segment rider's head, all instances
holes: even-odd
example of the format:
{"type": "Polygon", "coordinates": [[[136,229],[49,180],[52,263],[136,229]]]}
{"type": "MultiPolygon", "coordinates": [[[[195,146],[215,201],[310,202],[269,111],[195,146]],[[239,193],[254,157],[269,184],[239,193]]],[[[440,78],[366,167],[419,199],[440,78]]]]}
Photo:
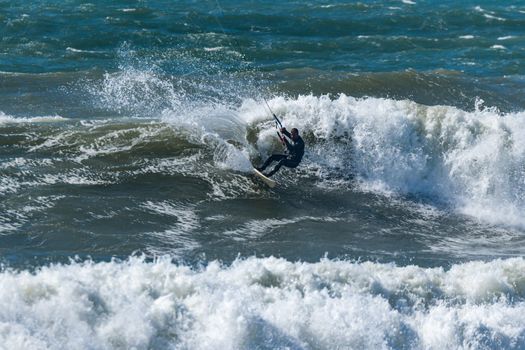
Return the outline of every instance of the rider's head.
{"type": "Polygon", "coordinates": [[[299,132],[297,128],[292,128],[291,131],[291,136],[292,140],[296,141],[299,136],[299,132]]]}

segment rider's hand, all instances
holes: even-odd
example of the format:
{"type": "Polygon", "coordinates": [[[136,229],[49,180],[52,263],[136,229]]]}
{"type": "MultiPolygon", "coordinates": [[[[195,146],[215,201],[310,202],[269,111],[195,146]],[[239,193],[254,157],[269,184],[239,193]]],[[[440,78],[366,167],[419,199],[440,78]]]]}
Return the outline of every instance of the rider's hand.
{"type": "Polygon", "coordinates": [[[286,128],[285,127],[281,127],[280,131],[282,132],[286,132],[286,128]]]}

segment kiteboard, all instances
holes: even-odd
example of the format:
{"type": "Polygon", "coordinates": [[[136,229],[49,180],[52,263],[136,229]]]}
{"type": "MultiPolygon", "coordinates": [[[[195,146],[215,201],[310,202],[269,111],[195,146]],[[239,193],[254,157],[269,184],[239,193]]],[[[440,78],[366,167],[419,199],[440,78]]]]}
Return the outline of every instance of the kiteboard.
{"type": "Polygon", "coordinates": [[[269,178],[262,173],[256,169],[254,168],[253,170],[256,176],[260,178],[263,182],[271,188],[274,188],[277,184],[277,182],[269,178]]]}

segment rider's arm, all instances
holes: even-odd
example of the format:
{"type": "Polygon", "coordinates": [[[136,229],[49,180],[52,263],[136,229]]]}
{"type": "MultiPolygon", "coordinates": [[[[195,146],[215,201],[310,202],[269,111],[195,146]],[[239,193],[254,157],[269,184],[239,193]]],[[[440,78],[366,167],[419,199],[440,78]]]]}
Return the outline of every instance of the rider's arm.
{"type": "Polygon", "coordinates": [[[295,152],[295,148],[294,145],[293,145],[285,138],[283,138],[285,145],[289,153],[291,154],[295,152]]]}
{"type": "Polygon", "coordinates": [[[283,127],[283,128],[280,129],[281,133],[282,133],[289,138],[291,138],[291,134],[286,130],[287,129],[283,127]]]}

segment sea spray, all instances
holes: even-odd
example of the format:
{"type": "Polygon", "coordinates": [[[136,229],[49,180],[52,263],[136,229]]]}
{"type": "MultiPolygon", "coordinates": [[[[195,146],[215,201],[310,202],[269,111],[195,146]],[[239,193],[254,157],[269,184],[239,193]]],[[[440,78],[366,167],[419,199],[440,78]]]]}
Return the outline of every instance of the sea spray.
{"type": "MultiPolygon", "coordinates": [[[[478,103],[474,111],[465,111],[449,106],[424,106],[411,101],[370,98],[359,99],[344,95],[335,98],[310,96],[291,98],[276,97],[268,102],[288,127],[298,127],[309,142],[306,161],[314,164],[316,168],[331,170],[340,178],[350,173],[356,176],[362,189],[386,193],[420,195],[444,202],[461,212],[496,223],[507,223],[524,227],[525,222],[520,214],[525,208],[525,125],[523,112],[501,114],[496,109],[484,108],[478,103]]],[[[241,116],[250,124],[264,118],[264,112],[249,100],[240,110],[241,116]]],[[[260,135],[264,140],[274,136],[265,130],[260,135]]]]}
{"type": "Polygon", "coordinates": [[[213,261],[200,268],[173,264],[167,257],[149,263],[138,257],[120,262],[76,262],[39,268],[35,272],[4,270],[0,273],[1,284],[0,339],[3,346],[54,349],[66,347],[99,348],[124,348],[249,349],[255,346],[329,349],[338,348],[473,348],[520,347],[524,341],[525,322],[521,316],[525,308],[524,280],[525,261],[520,258],[454,265],[449,270],[367,262],[359,263],[324,259],[316,263],[292,263],[280,258],[252,258],[237,260],[228,266],[213,261]]]}

